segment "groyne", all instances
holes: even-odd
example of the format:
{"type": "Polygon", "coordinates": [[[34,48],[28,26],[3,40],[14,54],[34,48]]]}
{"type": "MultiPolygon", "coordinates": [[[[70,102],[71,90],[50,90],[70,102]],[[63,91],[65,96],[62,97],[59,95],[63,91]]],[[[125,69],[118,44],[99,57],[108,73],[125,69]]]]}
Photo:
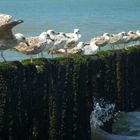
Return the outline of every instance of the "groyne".
{"type": "Polygon", "coordinates": [[[92,101],[93,96],[106,99],[116,103],[117,109],[125,111],[133,110],[140,107],[140,46],[129,47],[128,50],[103,51],[94,56],[71,56],[68,58],[42,59],[35,60],[33,64],[26,60],[22,62],[1,62],[0,65],[0,140],[90,140],[90,115],[92,110],[93,100],[92,101]]]}

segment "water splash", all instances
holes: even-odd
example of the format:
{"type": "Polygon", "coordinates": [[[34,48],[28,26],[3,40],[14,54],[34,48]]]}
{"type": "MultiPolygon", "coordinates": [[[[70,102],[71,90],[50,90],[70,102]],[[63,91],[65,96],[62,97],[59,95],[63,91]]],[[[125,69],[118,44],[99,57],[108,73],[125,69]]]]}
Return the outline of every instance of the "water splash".
{"type": "Polygon", "coordinates": [[[91,114],[90,119],[91,126],[96,127],[94,128],[99,127],[103,125],[104,125],[104,123],[108,121],[114,117],[115,114],[116,116],[115,109],[115,104],[109,102],[102,99],[99,99],[99,100],[95,98],[93,100],[94,105],[93,103],[93,110],[91,114]]]}
{"type": "Polygon", "coordinates": [[[125,140],[123,139],[128,140],[140,140],[140,137],[131,136],[124,135],[114,134],[109,133],[101,129],[100,130],[100,126],[104,125],[104,123],[115,117],[118,113],[119,112],[116,112],[115,108],[115,104],[112,103],[104,100],[105,99],[99,99],[99,100],[95,98],[93,100],[94,105],[93,103],[93,110],[90,117],[91,129],[91,139],[94,140],[125,140]]]}

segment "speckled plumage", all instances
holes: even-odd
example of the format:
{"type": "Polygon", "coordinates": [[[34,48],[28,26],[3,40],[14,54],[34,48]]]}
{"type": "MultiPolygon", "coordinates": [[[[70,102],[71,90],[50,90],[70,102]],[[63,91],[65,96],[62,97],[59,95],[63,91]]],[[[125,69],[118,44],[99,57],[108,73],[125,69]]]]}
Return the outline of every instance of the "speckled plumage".
{"type": "Polygon", "coordinates": [[[18,20],[12,21],[12,16],[6,14],[0,13],[0,46],[1,56],[4,60],[5,61],[6,61],[3,55],[3,50],[11,49],[12,48],[18,45],[18,43],[23,42],[21,41],[26,42],[25,39],[26,38],[22,38],[23,36],[19,38],[16,38],[18,37],[14,35],[12,31],[13,27],[14,27],[19,24],[23,22],[23,20],[18,20]]]}
{"type": "Polygon", "coordinates": [[[13,50],[27,55],[31,55],[31,63],[32,61],[32,55],[38,54],[44,52],[42,51],[46,48],[47,44],[47,34],[48,33],[44,32],[42,33],[38,36],[32,37],[26,39],[27,43],[21,43],[16,47],[11,50],[13,50]]]}

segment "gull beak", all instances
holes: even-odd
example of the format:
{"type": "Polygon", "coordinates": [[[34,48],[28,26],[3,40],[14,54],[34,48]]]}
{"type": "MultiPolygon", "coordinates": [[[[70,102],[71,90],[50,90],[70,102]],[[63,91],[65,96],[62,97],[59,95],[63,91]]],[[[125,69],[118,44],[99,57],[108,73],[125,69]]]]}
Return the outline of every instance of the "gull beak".
{"type": "Polygon", "coordinates": [[[30,46],[28,42],[25,40],[25,44],[28,46],[30,46]]]}
{"type": "Polygon", "coordinates": [[[71,39],[71,37],[66,35],[65,33],[64,36],[65,37],[69,39],[71,39]]]}
{"type": "Polygon", "coordinates": [[[28,47],[29,45],[29,44],[25,37],[23,37],[23,41],[22,42],[26,44],[28,47]]]}
{"type": "Polygon", "coordinates": [[[29,43],[27,42],[24,43],[28,46],[29,46],[29,43]]]}
{"type": "Polygon", "coordinates": [[[47,34],[47,39],[51,39],[49,40],[55,41],[55,40],[51,38],[49,34],[47,34]]]}
{"type": "Polygon", "coordinates": [[[68,37],[65,33],[63,34],[64,36],[65,37],[69,38],[68,37]]]}

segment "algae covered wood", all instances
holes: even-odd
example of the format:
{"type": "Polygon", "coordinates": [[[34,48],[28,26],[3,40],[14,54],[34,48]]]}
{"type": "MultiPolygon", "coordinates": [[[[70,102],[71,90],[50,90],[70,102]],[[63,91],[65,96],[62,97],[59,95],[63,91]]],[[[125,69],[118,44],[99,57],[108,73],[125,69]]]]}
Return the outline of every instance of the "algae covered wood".
{"type": "Polygon", "coordinates": [[[68,58],[40,59],[35,59],[31,65],[29,60],[25,60],[21,62],[1,62],[0,65],[0,139],[3,140],[59,140],[90,140],[90,114],[92,110],[93,101],[93,97],[108,99],[109,100],[116,103],[117,109],[125,111],[133,110],[140,107],[140,95],[139,97],[140,89],[140,46],[129,47],[127,51],[123,49],[114,51],[102,51],[93,56],[81,56],[73,55],[68,58]]]}

